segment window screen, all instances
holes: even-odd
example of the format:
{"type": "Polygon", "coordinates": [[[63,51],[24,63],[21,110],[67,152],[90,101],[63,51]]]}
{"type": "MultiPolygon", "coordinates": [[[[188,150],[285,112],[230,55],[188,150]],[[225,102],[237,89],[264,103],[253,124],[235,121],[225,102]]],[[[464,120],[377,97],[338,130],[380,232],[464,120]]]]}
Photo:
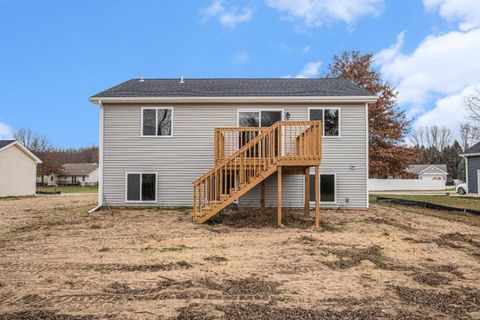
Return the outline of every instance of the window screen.
{"type": "Polygon", "coordinates": [[[325,109],[324,112],[324,135],[327,136],[338,136],[339,134],[339,110],[337,109],[325,109]]]}
{"type": "Polygon", "coordinates": [[[276,123],[277,121],[281,121],[282,119],[282,112],[280,111],[261,111],[261,126],[264,127],[269,127],[276,123]]]}
{"type": "Polygon", "coordinates": [[[154,136],[156,131],[156,124],[155,126],[156,120],[156,110],[154,109],[144,109],[143,112],[143,135],[148,136],[154,136]]]}
{"type": "Polygon", "coordinates": [[[157,109],[158,122],[157,129],[157,135],[160,136],[170,136],[172,132],[172,109],[157,109]]]}
{"type": "Polygon", "coordinates": [[[242,127],[259,127],[260,125],[260,112],[256,111],[254,112],[239,112],[239,126],[242,127]]]}
{"type": "Polygon", "coordinates": [[[127,177],[127,201],[140,201],[140,174],[128,174],[127,177]]]}
{"type": "Polygon", "coordinates": [[[156,199],[156,194],[155,190],[156,182],[156,175],[154,174],[142,174],[142,201],[155,201],[156,199]]]}
{"type": "MultiPolygon", "coordinates": [[[[336,202],[335,195],[335,186],[336,182],[335,179],[335,175],[331,174],[320,174],[320,202],[336,202]]],[[[310,174],[310,201],[315,201],[315,175],[310,174]]]]}

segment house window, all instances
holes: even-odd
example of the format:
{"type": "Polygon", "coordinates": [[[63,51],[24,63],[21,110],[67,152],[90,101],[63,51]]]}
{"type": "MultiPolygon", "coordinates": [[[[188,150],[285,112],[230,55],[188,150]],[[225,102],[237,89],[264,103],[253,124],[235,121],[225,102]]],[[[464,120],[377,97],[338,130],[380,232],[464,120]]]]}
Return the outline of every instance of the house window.
{"type": "Polygon", "coordinates": [[[283,110],[262,110],[242,111],[244,110],[238,112],[238,123],[239,127],[270,127],[278,121],[282,121],[283,115],[283,110]]]}
{"type": "Polygon", "coordinates": [[[173,130],[172,126],[173,120],[173,108],[142,108],[142,136],[173,136],[173,130]]]}
{"type": "MultiPolygon", "coordinates": [[[[336,203],[336,174],[320,174],[320,202],[327,203],[336,203]]],[[[315,175],[311,173],[310,178],[310,199],[313,203],[315,200],[315,175]]]]}
{"type": "MultiPolygon", "coordinates": [[[[279,121],[282,121],[283,115],[283,110],[242,110],[238,112],[238,127],[269,127],[279,121]]],[[[238,145],[241,147],[257,136],[260,132],[241,132],[238,139],[239,141],[238,145]]],[[[258,150],[250,151],[258,154],[258,150]]]]}
{"type": "Polygon", "coordinates": [[[157,181],[156,173],[126,173],[126,202],[156,202],[156,179],[157,181]]]}
{"type": "Polygon", "coordinates": [[[85,182],[85,176],[82,176],[82,181],[85,182]]]}
{"type": "Polygon", "coordinates": [[[310,108],[309,111],[309,121],[318,121],[322,122],[323,126],[323,136],[340,136],[340,112],[338,108],[310,108]]]}
{"type": "Polygon", "coordinates": [[[53,175],[52,174],[50,177],[50,181],[52,181],[53,183],[54,179],[53,175]]]}

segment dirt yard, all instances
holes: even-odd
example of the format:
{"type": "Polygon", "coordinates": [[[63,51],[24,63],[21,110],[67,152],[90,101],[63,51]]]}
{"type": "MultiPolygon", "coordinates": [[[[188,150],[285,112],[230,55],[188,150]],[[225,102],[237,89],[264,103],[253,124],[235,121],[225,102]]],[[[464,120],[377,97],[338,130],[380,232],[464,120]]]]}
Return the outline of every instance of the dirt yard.
{"type": "Polygon", "coordinates": [[[0,200],[0,319],[256,319],[461,319],[480,318],[480,218],[407,208],[375,205],[368,211],[322,210],[322,230],[312,231],[310,220],[305,220],[300,212],[289,210],[285,213],[285,228],[274,228],[274,210],[263,215],[255,210],[230,211],[210,225],[195,225],[190,222],[188,210],[146,210],[116,209],[87,215],[86,210],[94,206],[96,196],[87,194],[0,200]]]}

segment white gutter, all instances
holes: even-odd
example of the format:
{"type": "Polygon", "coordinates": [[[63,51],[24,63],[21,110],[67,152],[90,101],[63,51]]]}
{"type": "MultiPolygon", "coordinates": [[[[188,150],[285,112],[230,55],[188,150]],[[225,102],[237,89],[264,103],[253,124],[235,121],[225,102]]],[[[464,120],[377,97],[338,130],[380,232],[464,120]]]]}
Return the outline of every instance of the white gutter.
{"type": "Polygon", "coordinates": [[[271,96],[267,97],[263,96],[234,96],[230,97],[91,97],[89,100],[93,103],[99,104],[100,102],[107,103],[154,103],[158,102],[165,103],[240,103],[244,102],[279,103],[353,103],[372,103],[378,100],[378,96],[271,96]]]}
{"type": "Polygon", "coordinates": [[[104,108],[101,100],[99,98],[98,102],[97,102],[100,108],[99,131],[99,168],[98,166],[99,173],[98,196],[98,205],[90,210],[89,209],[88,213],[92,213],[94,212],[103,206],[103,148],[104,116],[104,108]]]}

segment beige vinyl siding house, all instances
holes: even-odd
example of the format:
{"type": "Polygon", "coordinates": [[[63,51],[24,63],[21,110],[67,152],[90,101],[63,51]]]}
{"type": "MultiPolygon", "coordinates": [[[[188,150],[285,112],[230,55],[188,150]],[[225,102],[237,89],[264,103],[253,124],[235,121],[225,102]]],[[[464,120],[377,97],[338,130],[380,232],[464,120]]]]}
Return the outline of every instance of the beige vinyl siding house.
{"type": "Polygon", "coordinates": [[[62,170],[57,173],[51,173],[50,175],[46,175],[42,177],[37,177],[37,184],[52,186],[59,185],[69,185],[92,186],[97,186],[99,179],[99,167],[97,163],[67,163],[62,166],[62,170]]]}
{"type": "Polygon", "coordinates": [[[0,140],[0,197],[15,196],[23,196],[34,195],[36,192],[36,179],[37,165],[43,162],[39,159],[19,143],[13,140],[0,140]]]}
{"type": "MultiPolygon", "coordinates": [[[[338,116],[335,123],[338,132],[333,136],[324,136],[320,171],[321,177],[331,190],[321,203],[322,207],[335,207],[368,208],[368,103],[376,101],[370,94],[348,83],[331,81],[334,89],[322,88],[325,84],[332,86],[328,80],[320,79],[270,79],[288,87],[292,84],[313,93],[309,96],[301,95],[282,96],[278,95],[262,96],[260,92],[253,96],[242,96],[234,98],[220,88],[213,89],[227,96],[209,96],[209,92],[198,95],[200,88],[194,88],[192,96],[176,96],[178,80],[171,79],[175,84],[156,83],[152,80],[132,80],[135,86],[147,84],[146,88],[157,85],[173,86],[171,94],[167,97],[161,96],[149,97],[150,93],[134,92],[129,87],[127,96],[117,90],[121,85],[94,96],[90,100],[100,105],[100,158],[99,203],[114,206],[134,205],[157,206],[191,206],[193,199],[192,182],[215,165],[213,150],[214,129],[221,127],[239,127],[242,112],[257,112],[261,116],[262,111],[278,111],[282,121],[319,120],[311,119],[311,115],[325,114],[323,109],[334,110],[338,116]],[[171,110],[171,132],[167,135],[144,136],[144,112],[152,109],[171,110]],[[148,201],[128,201],[128,188],[134,188],[141,176],[133,178],[137,173],[151,174],[155,182],[155,198],[148,201]],[[128,181],[129,174],[132,179],[130,187],[128,181]],[[341,95],[342,86],[347,87],[341,95]]],[[[283,203],[285,207],[304,207],[304,180],[303,176],[287,175],[283,177],[283,203]]],[[[276,206],[276,175],[266,179],[266,206],[276,206]]],[[[257,186],[239,199],[239,205],[259,206],[259,187],[257,186]]],[[[251,79],[241,79],[240,91],[245,89],[251,79]]],[[[185,85],[190,82],[199,80],[185,79],[185,85]]],[[[256,90],[263,90],[255,84],[256,90]]],[[[238,92],[229,94],[238,96],[238,92]]]]}

